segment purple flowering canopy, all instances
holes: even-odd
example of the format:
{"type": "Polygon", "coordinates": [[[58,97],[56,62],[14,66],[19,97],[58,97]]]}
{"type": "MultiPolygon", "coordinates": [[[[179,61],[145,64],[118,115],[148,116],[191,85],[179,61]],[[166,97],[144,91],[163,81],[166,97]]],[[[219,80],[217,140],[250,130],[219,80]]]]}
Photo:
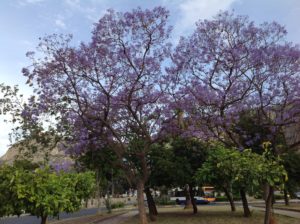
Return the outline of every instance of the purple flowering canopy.
{"type": "MultiPolygon", "coordinates": [[[[255,112],[260,119],[259,124],[271,130],[273,138],[286,127],[299,121],[300,103],[299,72],[300,52],[299,47],[285,41],[286,30],[277,23],[265,23],[257,26],[245,16],[235,16],[228,12],[218,14],[213,20],[205,20],[197,23],[196,29],[192,35],[181,39],[172,57],[173,65],[169,68],[170,80],[173,84],[172,92],[174,97],[173,108],[180,108],[184,113],[189,124],[187,129],[188,135],[196,135],[203,138],[212,137],[240,148],[242,146],[232,129],[238,124],[240,114],[245,111],[255,112]]],[[[274,140],[270,136],[270,141],[274,140]]]]}
{"type": "Polygon", "coordinates": [[[152,10],[143,10],[139,8],[130,12],[120,13],[110,10],[96,23],[89,43],[81,43],[79,47],[71,47],[71,37],[54,35],[41,39],[39,49],[44,57],[37,60],[33,53],[27,53],[33,62],[32,66],[22,70],[24,75],[28,77],[28,84],[34,86],[39,98],[27,108],[35,108],[36,115],[31,117],[40,117],[44,114],[51,114],[55,116],[58,131],[67,136],[68,140],[66,146],[71,153],[80,154],[89,148],[100,149],[105,145],[109,145],[118,157],[126,172],[128,179],[137,185],[138,190],[140,214],[142,220],[146,221],[143,202],[143,186],[148,177],[148,171],[146,158],[149,149],[160,131],[164,117],[163,113],[166,99],[165,92],[164,72],[162,70],[162,64],[170,54],[170,45],[168,41],[171,28],[167,25],[168,11],[161,7],[157,7],[152,10]],[[140,167],[135,167],[124,156],[132,153],[140,159],[140,167]],[[129,142],[136,139],[143,144],[133,152],[128,149],[129,142]]]}
{"type": "Polygon", "coordinates": [[[243,147],[235,130],[243,112],[255,113],[259,126],[269,129],[272,134],[269,140],[272,142],[278,134],[299,122],[300,102],[299,74],[300,51],[299,47],[285,40],[286,30],[277,23],[265,23],[257,26],[246,17],[234,15],[228,12],[221,13],[211,20],[199,21],[193,34],[187,37],[182,37],[174,51],[169,42],[171,30],[167,23],[169,12],[160,6],[150,10],[135,9],[130,12],[120,13],[109,10],[95,25],[90,42],[81,44],[76,47],[72,46],[71,36],[53,35],[42,38],[38,50],[42,58],[36,57],[34,52],[29,52],[28,57],[32,59],[32,65],[23,69],[23,73],[28,79],[27,83],[35,89],[36,97],[31,98],[22,113],[23,119],[36,124],[43,123],[43,118],[50,115],[49,125],[64,138],[66,150],[75,155],[82,155],[88,150],[100,150],[108,145],[115,153],[129,180],[137,185],[139,211],[141,223],[147,223],[143,195],[144,185],[149,176],[147,157],[152,144],[157,140],[160,135],[173,129],[186,135],[206,139],[213,138],[236,147],[243,147]],[[168,65],[167,73],[163,70],[168,65]]]}
{"type": "Polygon", "coordinates": [[[141,137],[151,143],[154,135],[159,132],[163,116],[161,112],[163,108],[164,94],[163,74],[161,70],[162,63],[169,54],[171,45],[166,42],[172,29],[166,25],[168,13],[164,8],[157,7],[151,11],[138,9],[125,13],[117,13],[111,10],[96,24],[92,34],[92,39],[90,43],[83,43],[77,48],[70,46],[71,37],[53,35],[42,39],[39,49],[45,57],[41,59],[34,59],[34,53],[28,53],[33,60],[32,68],[22,70],[24,75],[28,77],[28,83],[34,84],[39,97],[38,112],[43,113],[51,111],[59,116],[60,125],[67,124],[74,135],[72,140],[78,140],[72,151],[80,154],[87,144],[94,141],[96,146],[99,140],[104,141],[112,140],[118,142],[121,146],[127,143],[132,136],[141,137]]]}

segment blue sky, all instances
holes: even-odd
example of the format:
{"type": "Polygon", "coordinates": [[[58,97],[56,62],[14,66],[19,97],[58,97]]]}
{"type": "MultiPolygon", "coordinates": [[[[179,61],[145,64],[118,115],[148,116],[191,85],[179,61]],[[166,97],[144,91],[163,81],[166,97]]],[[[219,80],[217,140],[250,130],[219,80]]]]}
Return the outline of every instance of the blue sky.
{"type": "MultiPolygon", "coordinates": [[[[139,6],[143,8],[150,8],[161,5],[169,9],[171,14],[170,23],[174,26],[173,37],[175,42],[180,35],[192,32],[195,22],[200,19],[209,19],[221,10],[233,10],[238,14],[248,15],[251,19],[258,23],[266,21],[276,21],[285,26],[288,31],[288,40],[296,43],[300,43],[300,0],[0,0],[0,81],[10,85],[19,84],[22,92],[29,96],[31,90],[24,85],[25,81],[20,72],[23,67],[29,64],[25,56],[25,52],[34,50],[38,43],[38,38],[47,34],[58,33],[72,33],[76,42],[89,40],[90,34],[93,24],[104,14],[107,9],[112,8],[118,11],[126,11],[139,6]]],[[[11,127],[3,122],[3,115],[0,119],[1,132],[0,130],[0,156],[4,154],[8,147],[8,134],[11,127]]]]}

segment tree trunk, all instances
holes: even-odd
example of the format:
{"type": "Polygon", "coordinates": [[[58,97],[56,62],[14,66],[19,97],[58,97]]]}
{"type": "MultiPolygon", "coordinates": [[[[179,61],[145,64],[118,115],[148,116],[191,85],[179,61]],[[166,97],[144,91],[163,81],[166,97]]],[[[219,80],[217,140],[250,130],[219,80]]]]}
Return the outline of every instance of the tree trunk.
{"type": "Polygon", "coordinates": [[[101,212],[101,197],[100,182],[99,171],[97,168],[96,175],[96,190],[97,206],[97,213],[100,214],[101,212]]]}
{"type": "Polygon", "coordinates": [[[269,224],[274,222],[271,211],[272,209],[273,201],[273,197],[274,191],[273,187],[272,187],[268,185],[268,188],[267,193],[268,191],[267,197],[265,203],[265,215],[264,224],[269,224]]]}
{"type": "Polygon", "coordinates": [[[289,200],[288,193],[286,189],[284,189],[284,195],[285,205],[288,206],[289,206],[289,200]]]}
{"type": "Polygon", "coordinates": [[[193,213],[196,214],[197,214],[198,210],[197,208],[196,199],[193,197],[195,197],[195,193],[194,189],[192,185],[190,185],[189,190],[190,195],[193,208],[193,213]]]}
{"type": "Polygon", "coordinates": [[[147,219],[145,206],[144,201],[144,183],[141,179],[137,184],[137,196],[138,208],[139,214],[140,224],[146,224],[148,223],[147,219]]]}
{"type": "Polygon", "coordinates": [[[191,209],[192,207],[191,194],[190,196],[189,185],[187,184],[185,185],[185,189],[186,201],[184,210],[185,209],[191,209]]]}
{"type": "Polygon", "coordinates": [[[241,188],[240,191],[240,195],[242,200],[244,212],[244,217],[250,217],[251,215],[251,213],[248,206],[248,202],[246,196],[245,190],[241,188]]]}
{"type": "Polygon", "coordinates": [[[115,192],[114,179],[114,173],[112,168],[112,173],[111,171],[112,176],[111,180],[112,184],[111,188],[112,194],[112,198],[116,197],[115,196],[115,192]]]}
{"type": "Polygon", "coordinates": [[[231,209],[232,212],[236,211],[236,209],[232,194],[233,193],[229,192],[229,190],[225,187],[223,187],[224,192],[227,198],[230,203],[231,209]]]}
{"type": "Polygon", "coordinates": [[[41,219],[41,224],[46,224],[47,222],[47,216],[42,216],[41,219]]]}
{"type": "Polygon", "coordinates": [[[146,187],[145,190],[146,195],[147,199],[147,201],[149,212],[150,219],[151,221],[155,221],[158,214],[154,199],[153,198],[149,187],[146,187]]]}

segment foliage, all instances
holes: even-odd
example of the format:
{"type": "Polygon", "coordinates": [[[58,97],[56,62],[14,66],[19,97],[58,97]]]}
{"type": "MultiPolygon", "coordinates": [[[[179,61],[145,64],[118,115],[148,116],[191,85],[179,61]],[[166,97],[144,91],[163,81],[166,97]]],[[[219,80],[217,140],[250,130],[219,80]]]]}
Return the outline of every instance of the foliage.
{"type": "Polygon", "coordinates": [[[300,162],[299,164],[300,158],[300,154],[296,152],[288,152],[282,155],[282,163],[284,167],[287,172],[288,176],[288,180],[285,185],[285,187],[291,195],[292,197],[294,193],[295,192],[296,192],[300,185],[300,162]]]}
{"type": "Polygon", "coordinates": [[[163,196],[157,197],[154,199],[156,204],[159,205],[176,205],[176,201],[171,201],[169,197],[170,196],[165,195],[161,195],[163,196]]]}
{"type": "Polygon", "coordinates": [[[232,185],[238,188],[242,188],[249,191],[253,188],[261,186],[266,183],[274,187],[282,187],[282,185],[287,179],[287,174],[284,168],[281,164],[281,159],[273,155],[269,147],[270,143],[265,143],[263,147],[266,151],[261,155],[254,153],[250,150],[245,150],[241,152],[235,149],[229,149],[221,145],[216,145],[210,152],[207,161],[205,161],[203,165],[198,171],[195,177],[201,184],[210,184],[221,188],[225,186],[229,187],[232,185]]]}
{"type": "Polygon", "coordinates": [[[208,184],[214,186],[222,191],[223,187],[231,188],[235,177],[235,164],[238,160],[240,155],[238,151],[234,149],[229,149],[219,144],[214,144],[216,145],[211,146],[209,151],[208,157],[201,167],[197,172],[195,176],[197,182],[203,185],[208,184]]]}
{"type": "Polygon", "coordinates": [[[125,207],[125,203],[123,202],[116,202],[111,204],[111,209],[124,208],[125,207]]]}
{"type": "MultiPolygon", "coordinates": [[[[220,187],[238,186],[244,188],[255,187],[267,182],[271,186],[280,185],[285,178],[286,173],[279,158],[275,157],[278,152],[278,141],[282,143],[281,139],[286,128],[299,122],[300,73],[299,68],[300,50],[298,46],[285,40],[286,34],[284,27],[274,22],[256,25],[245,16],[237,16],[229,12],[222,12],[210,20],[199,21],[194,32],[190,36],[182,37],[173,52],[169,40],[171,28],[168,24],[169,12],[161,6],[150,10],[135,9],[130,12],[117,12],[110,10],[95,24],[90,42],[82,43],[76,47],[72,46],[71,36],[53,35],[42,38],[38,48],[38,54],[29,51],[27,55],[33,63],[22,70],[28,84],[34,88],[35,95],[23,104],[16,100],[19,96],[17,87],[0,86],[2,92],[6,97],[0,100],[1,113],[11,113],[13,122],[20,121],[20,135],[30,142],[33,138],[49,149],[60,140],[64,141],[65,150],[76,156],[87,155],[84,162],[94,168],[97,166],[87,152],[100,151],[108,147],[116,157],[102,157],[117,162],[131,184],[138,186],[139,208],[142,223],[146,223],[143,199],[143,189],[150,176],[150,183],[157,184],[180,185],[193,182],[195,171],[204,163],[196,176],[199,181],[205,183],[213,183],[220,187]],[[208,161],[204,162],[203,147],[198,145],[199,140],[216,139],[232,149],[227,149],[223,146],[217,146],[209,156],[208,161]],[[156,147],[163,134],[178,130],[178,125],[182,139],[172,139],[166,149],[160,154],[156,147]],[[268,147],[262,155],[256,155],[245,146],[252,146],[254,151],[265,148],[257,146],[263,141],[271,141],[273,149],[272,153],[268,147]],[[155,175],[155,171],[165,164],[166,168],[155,175]],[[164,68],[170,62],[166,73],[164,68]],[[168,180],[162,180],[166,174],[168,180]]],[[[45,187],[55,191],[43,181],[49,176],[54,188],[61,189],[58,179],[66,175],[47,174],[47,169],[39,169],[36,173],[38,182],[31,186],[33,191],[45,187]]],[[[30,193],[18,182],[22,197],[41,206],[50,202],[51,197],[43,197],[46,202],[37,196],[27,197],[30,193]]],[[[55,210],[45,207],[48,213],[55,215],[62,204],[66,203],[66,209],[73,210],[72,204],[53,198],[55,210]]],[[[20,179],[24,172],[24,178],[35,174],[19,171],[15,174],[20,179]]],[[[66,190],[60,193],[66,196],[71,193],[66,190]]],[[[77,202],[75,195],[72,202],[77,202]]],[[[87,195],[80,194],[84,199],[87,195]]]]}
{"type": "Polygon", "coordinates": [[[180,136],[167,139],[160,144],[154,145],[149,155],[149,164],[151,172],[149,182],[150,186],[161,187],[159,186],[174,187],[183,186],[188,183],[193,185],[194,181],[193,176],[197,170],[201,165],[206,158],[207,155],[206,144],[205,144],[197,139],[178,137],[180,136]]]}
{"type": "MultiPolygon", "coordinates": [[[[75,174],[77,173],[54,172],[48,166],[40,168],[36,168],[35,170],[27,169],[28,165],[21,167],[19,162],[16,166],[1,166],[0,171],[0,179],[2,180],[0,185],[1,191],[0,197],[5,201],[5,204],[0,206],[1,216],[6,215],[21,215],[24,211],[45,219],[49,216],[58,216],[60,212],[72,212],[81,208],[83,198],[86,199],[93,193],[95,175],[91,172],[81,173],[75,174]]],[[[31,168],[35,166],[32,164],[31,168]]]]}
{"type": "Polygon", "coordinates": [[[17,191],[17,186],[16,181],[14,178],[15,168],[7,165],[2,165],[0,168],[0,217],[7,216],[12,214],[20,216],[25,210],[26,209],[26,205],[25,201],[19,199],[17,191]]]}
{"type": "MultiPolygon", "coordinates": [[[[174,101],[173,108],[182,110],[189,123],[188,134],[208,138],[216,138],[228,146],[239,148],[243,147],[240,136],[236,134],[241,114],[246,111],[254,113],[256,118],[256,124],[268,131],[269,135],[265,135],[266,139],[260,139],[270,141],[275,146],[276,139],[283,133],[284,128],[298,123],[299,119],[298,113],[300,92],[299,87],[299,66],[300,50],[298,45],[286,42],[286,31],[284,27],[275,22],[256,25],[245,16],[237,16],[229,12],[221,12],[211,20],[199,21],[193,34],[187,37],[183,37],[174,51],[172,59],[173,63],[168,70],[172,75],[170,79],[174,86],[173,91],[174,101]]],[[[254,139],[246,139],[253,141],[254,139]]]]}
{"type": "MultiPolygon", "coordinates": [[[[166,112],[164,103],[166,99],[166,84],[164,80],[163,62],[169,57],[171,44],[168,43],[171,27],[166,23],[170,13],[164,8],[156,7],[150,10],[135,9],[130,12],[116,12],[109,9],[94,27],[90,41],[77,47],[71,46],[71,36],[55,35],[42,38],[39,47],[41,58],[37,58],[33,51],[27,54],[32,61],[32,65],[23,69],[23,73],[28,79],[27,83],[35,89],[37,96],[35,100],[23,111],[23,115],[31,118],[33,123],[41,123],[44,116],[49,115],[57,121],[52,127],[66,138],[66,149],[73,154],[81,154],[93,148],[100,150],[108,144],[118,157],[118,162],[131,182],[142,188],[149,176],[147,165],[147,155],[151,145],[157,140],[157,134],[161,132],[164,116],[166,112]],[[132,151],[129,146],[133,138],[145,145],[132,151]]],[[[146,222],[146,217],[143,213],[143,222],[146,222]]]]}
{"type": "Polygon", "coordinates": [[[17,182],[17,190],[18,198],[26,201],[29,206],[27,208],[27,212],[28,212],[39,217],[58,216],[60,212],[64,211],[67,212],[72,212],[80,209],[82,200],[87,198],[91,194],[93,189],[94,177],[93,173],[89,173],[71,174],[62,172],[58,173],[52,172],[49,167],[35,169],[34,172],[23,171],[23,172],[17,170],[15,174],[15,178],[17,182]]]}

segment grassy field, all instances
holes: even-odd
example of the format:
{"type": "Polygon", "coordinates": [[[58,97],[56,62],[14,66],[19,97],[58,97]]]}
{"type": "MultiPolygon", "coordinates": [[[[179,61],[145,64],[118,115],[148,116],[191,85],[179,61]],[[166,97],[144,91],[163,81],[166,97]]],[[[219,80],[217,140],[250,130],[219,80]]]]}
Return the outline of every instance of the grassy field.
{"type": "MultiPolygon", "coordinates": [[[[160,209],[159,212],[160,213],[155,224],[242,224],[258,224],[263,223],[264,213],[257,211],[253,211],[251,218],[244,218],[241,208],[236,212],[232,213],[227,206],[204,206],[199,208],[199,214],[194,215],[189,211],[184,210],[178,207],[174,208],[168,208],[160,209]]],[[[281,224],[299,224],[300,220],[283,216],[275,215],[276,223],[281,224]]],[[[138,224],[138,217],[134,217],[123,224],[138,224]]]]}

